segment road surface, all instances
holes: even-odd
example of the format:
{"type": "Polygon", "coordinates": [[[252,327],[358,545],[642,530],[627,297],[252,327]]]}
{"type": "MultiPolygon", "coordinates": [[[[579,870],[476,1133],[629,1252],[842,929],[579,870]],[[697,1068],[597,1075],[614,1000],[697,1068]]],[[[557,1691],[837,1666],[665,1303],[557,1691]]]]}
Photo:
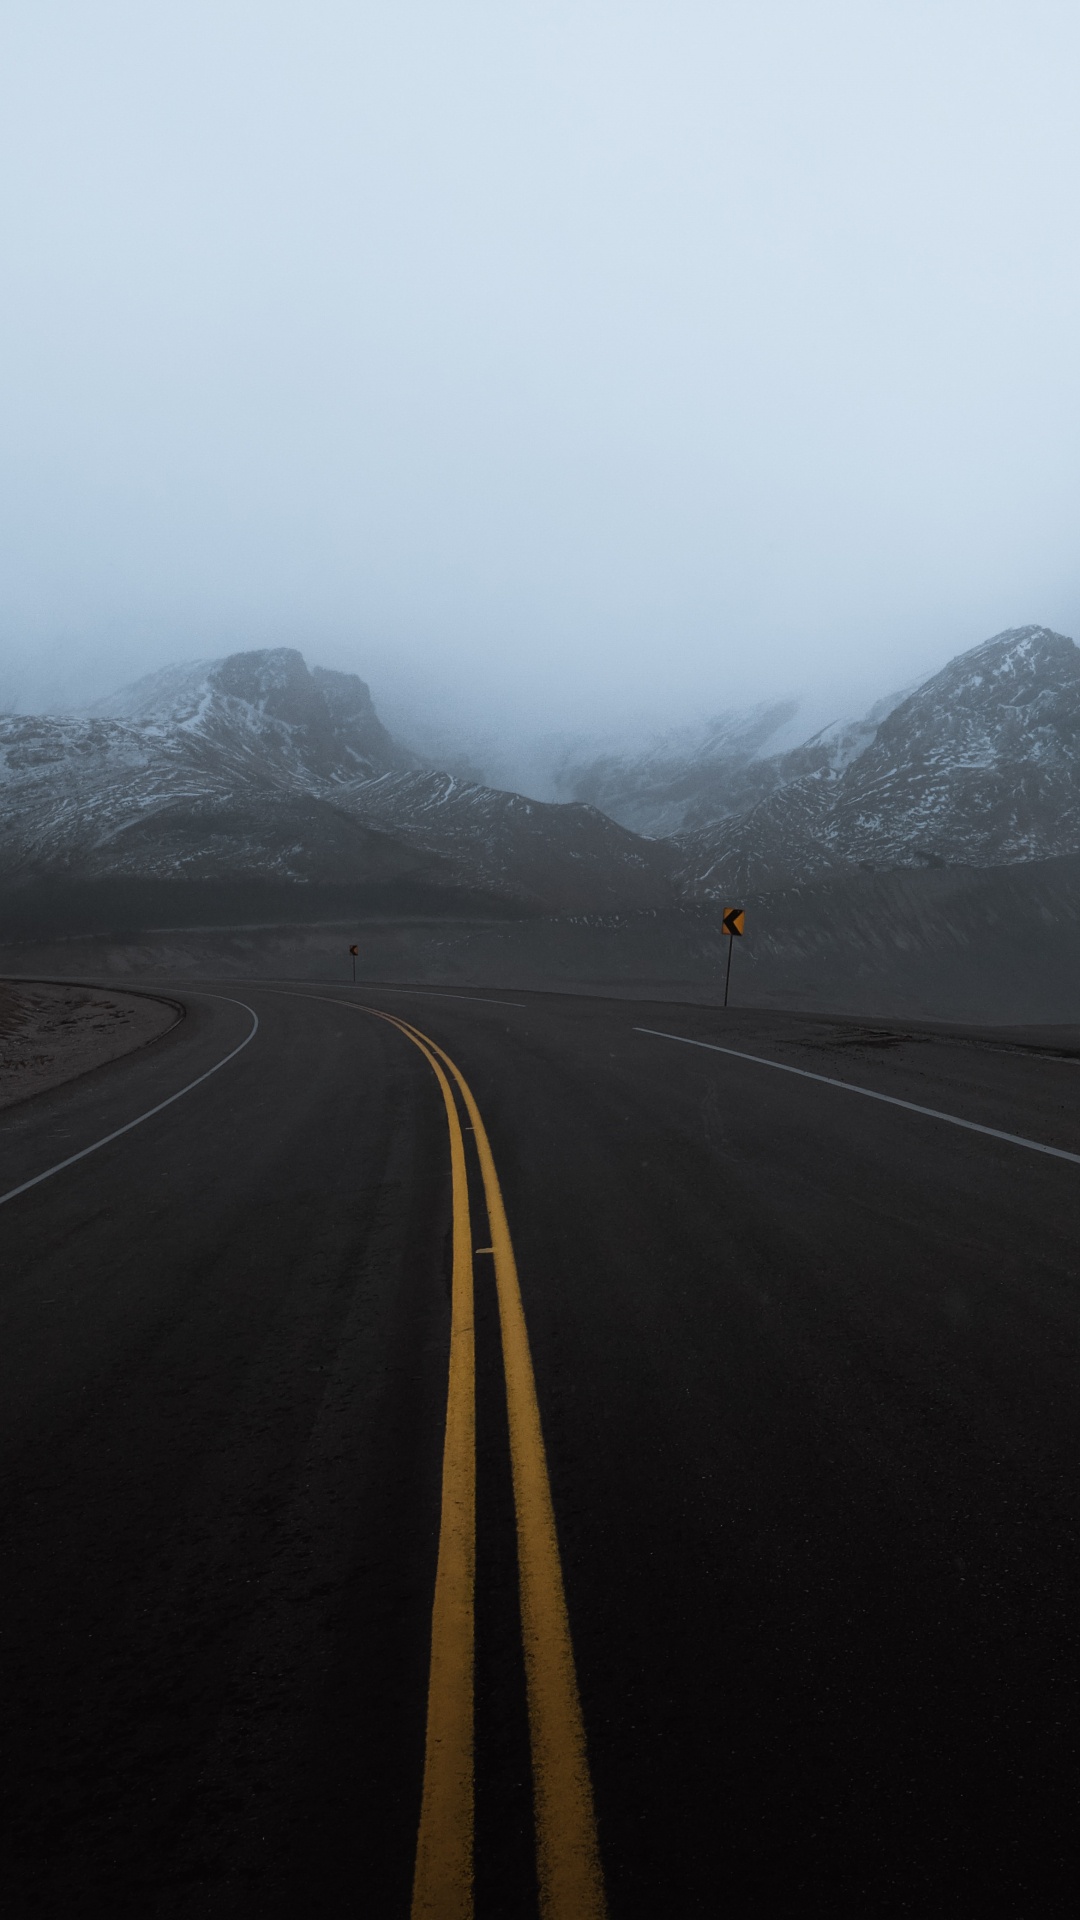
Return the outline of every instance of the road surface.
{"type": "Polygon", "coordinates": [[[3,1423],[4,1911],[14,1915],[372,1915],[583,1916],[1064,1914],[1075,1890],[1080,1067],[1066,1048],[801,1016],[515,993],[169,982],[187,1017],[154,1045],[0,1115],[3,1423]]]}

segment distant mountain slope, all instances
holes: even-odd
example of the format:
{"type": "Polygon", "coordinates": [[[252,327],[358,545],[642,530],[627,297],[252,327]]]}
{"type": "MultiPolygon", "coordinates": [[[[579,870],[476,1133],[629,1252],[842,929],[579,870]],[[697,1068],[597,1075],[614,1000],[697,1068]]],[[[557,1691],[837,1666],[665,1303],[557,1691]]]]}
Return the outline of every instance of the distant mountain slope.
{"type": "Polygon", "coordinates": [[[569,797],[595,806],[636,833],[661,836],[742,811],[772,785],[767,774],[761,786],[762,770],[770,764],[759,757],[768,740],[797,714],[798,702],[793,700],[758,706],[747,713],[725,714],[709,723],[700,735],[681,729],[661,739],[642,753],[606,753],[588,761],[571,760],[558,771],[558,789],[569,797]]]}
{"type": "Polygon", "coordinates": [[[396,866],[411,872],[421,863],[404,847],[393,857],[382,833],[366,831],[326,801],[351,781],[405,763],[406,757],[380,725],[365,684],[353,675],[310,673],[299,652],[277,648],[152,675],[82,719],[23,716],[0,719],[0,872],[7,874],[216,878],[231,867],[296,881],[345,873],[353,879],[396,866]],[[105,717],[107,704],[125,717],[105,717]]]}
{"type": "Polygon", "coordinates": [[[803,707],[797,699],[765,704],[746,712],[723,715],[697,734],[685,729],[662,738],[644,752],[608,754],[564,764],[558,776],[559,791],[598,806],[636,833],[658,836],[680,835],[736,818],[785,785],[818,772],[839,772],[873,740],[879,723],[906,695],[899,693],[880,701],[863,719],[829,724],[792,748],[780,750],[777,743],[791,737],[803,707]]]}
{"type": "Polygon", "coordinates": [[[193,766],[219,774],[237,774],[260,784],[295,783],[306,789],[313,778],[329,782],[351,780],[411,764],[409,754],[395,742],[379,720],[367,685],[357,676],[308,666],[297,649],[282,648],[233,654],[221,660],[165,669],[95,704],[93,716],[112,716],[182,752],[193,766]]]}
{"type": "Polygon", "coordinates": [[[355,676],[308,668],[298,651],[274,648],[151,675],[82,718],[10,717],[0,720],[0,876],[10,883],[266,881],[289,886],[423,884],[432,904],[466,896],[529,912],[668,905],[672,898],[672,850],[639,841],[591,808],[545,805],[441,776],[409,771],[409,756],[381,726],[366,685],[355,676]]]}
{"type": "Polygon", "coordinates": [[[787,780],[737,817],[679,836],[681,878],[692,896],[783,886],[855,866],[884,867],[1005,864],[1080,852],[1080,652],[1070,638],[1031,625],[1001,634],[958,657],[885,716],[865,747],[844,765],[811,767],[800,777],[787,780]]]}
{"type": "Polygon", "coordinates": [[[0,876],[7,894],[52,888],[52,925],[63,922],[56,887],[147,889],[182,886],[217,889],[215,916],[229,887],[284,889],[364,889],[390,911],[567,914],[666,910],[676,903],[788,887],[861,868],[1000,865],[1080,853],[1080,653],[1071,640],[1038,626],[1003,633],[958,658],[899,703],[885,702],[862,722],[828,728],[795,750],[769,756],[760,751],[791,720],[787,708],[771,708],[713,728],[680,763],[675,750],[592,768],[596,793],[641,818],[682,820],[672,838],[644,838],[584,801],[554,805],[413,766],[379,721],[366,685],[354,676],[310,670],[295,649],[256,651],[151,676],[83,718],[14,716],[0,720],[0,876]]]}
{"type": "Polygon", "coordinates": [[[672,905],[672,849],[665,843],[638,838],[592,806],[542,802],[435,773],[418,771],[388,775],[355,785],[341,796],[341,805],[413,847],[437,854],[465,879],[495,895],[514,896],[537,906],[558,899],[560,912],[606,911],[620,902],[626,909],[672,905]]]}

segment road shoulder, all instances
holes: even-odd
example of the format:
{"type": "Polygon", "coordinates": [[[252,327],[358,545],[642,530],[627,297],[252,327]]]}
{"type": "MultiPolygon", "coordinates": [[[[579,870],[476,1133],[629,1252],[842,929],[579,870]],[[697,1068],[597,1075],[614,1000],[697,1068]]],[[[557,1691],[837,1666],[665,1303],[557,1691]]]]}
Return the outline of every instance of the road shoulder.
{"type": "Polygon", "coordinates": [[[0,983],[0,1108],[5,1108],[66,1083],[143,1046],[168,1032],[183,1016],[179,1003],[142,993],[131,993],[74,983],[19,981],[0,983]]]}

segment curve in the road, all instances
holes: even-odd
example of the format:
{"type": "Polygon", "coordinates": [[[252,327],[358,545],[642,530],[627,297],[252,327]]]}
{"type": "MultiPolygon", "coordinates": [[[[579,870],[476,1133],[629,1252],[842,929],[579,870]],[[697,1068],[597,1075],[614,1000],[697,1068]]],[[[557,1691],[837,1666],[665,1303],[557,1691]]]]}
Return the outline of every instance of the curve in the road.
{"type": "Polygon", "coordinates": [[[450,1137],[452,1192],[452,1261],[450,1353],[442,1472],[441,1515],[432,1621],[423,1784],[411,1907],[413,1920],[470,1920],[473,1912],[475,1583],[476,1545],[476,1409],[473,1245],[464,1137],[451,1085],[425,1036],[387,1015],[378,1015],[408,1037],[427,1060],[440,1086],[450,1137]]]}
{"type": "Polygon", "coordinates": [[[206,997],[222,1000],[241,1007],[252,1017],[252,1028],[238,1045],[206,1071],[167,1098],[87,1146],[0,1195],[0,1206],[5,1204],[138,1127],[182,1098],[217,1073],[249,1045],[259,1029],[258,1015],[248,1004],[223,995],[210,995],[206,997]]]}
{"type": "MultiPolygon", "coordinates": [[[[412,1915],[467,1920],[472,1910],[472,1697],[475,1476],[474,1354],[472,1340],[472,1247],[468,1236],[468,1279],[460,1272],[464,1150],[456,1107],[440,1061],[458,1086],[476,1141],[491,1238],[502,1345],[517,1533],[522,1627],[535,1798],[537,1862],[542,1920],[603,1920],[606,1908],[591,1779],[535,1379],[513,1245],[490,1141],[471,1088],[453,1059],[426,1034],[394,1015],[369,1007],[351,1006],[395,1027],[425,1054],[441,1085],[450,1131],[454,1187],[454,1265],[450,1375],[439,1555],[433,1620],[425,1774],[412,1915]],[[469,1690],[467,1717],[461,1691],[467,1675],[469,1690]]],[[[469,1234],[466,1187],[463,1231],[469,1234]]]]}
{"type": "Polygon", "coordinates": [[[247,984],[262,1024],[254,1054],[237,1061],[239,1023],[192,988],[187,1032],[47,1101],[25,1101],[0,1130],[12,1181],[69,1168],[4,1211],[0,1349],[4,1422],[7,1907],[25,1913],[226,1911],[408,1914],[434,1727],[440,1577],[468,1606],[469,1488],[475,1469],[473,1612],[455,1638],[457,1882],[444,1875],[437,1913],[537,1914],[532,1750],[541,1755],[534,1646],[527,1675],[518,1536],[524,1478],[511,1472],[506,1373],[537,1374],[552,1574],[565,1587],[590,1765],[613,1913],[793,1913],[822,1904],[839,1920],[928,1912],[1070,1913],[1075,1905],[1075,1724],[1066,1692],[1075,1664],[1077,1333],[1080,1122],[1058,1059],[972,1037],[614,1000],[535,996],[523,1023],[461,995],[428,1011],[440,1044],[383,1010],[382,989],[319,995],[247,984]],[[467,1066],[499,1163],[489,1162],[449,1056],[467,1066]],[[815,1084],[869,1094],[902,1114],[820,1098],[815,1084]],[[645,1016],[677,1018],[661,1049],[638,1048],[645,1016]],[[476,1271],[473,1368],[460,1313],[476,1271]],[[441,1533],[449,1488],[465,1524],[441,1533]],[[846,1079],[824,1074],[843,1045],[846,1079]]]}

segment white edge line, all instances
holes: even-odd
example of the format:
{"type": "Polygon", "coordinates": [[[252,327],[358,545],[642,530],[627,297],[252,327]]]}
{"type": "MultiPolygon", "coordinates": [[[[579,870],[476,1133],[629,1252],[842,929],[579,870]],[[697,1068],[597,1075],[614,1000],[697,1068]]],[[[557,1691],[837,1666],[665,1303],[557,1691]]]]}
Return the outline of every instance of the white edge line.
{"type": "Polygon", "coordinates": [[[241,1007],[250,1014],[254,1024],[249,1033],[241,1043],[204,1073],[169,1097],[114,1131],[5,1193],[0,1194],[0,1205],[4,1204],[103,1147],[162,1111],[201,1084],[227,1064],[252,1041],[259,1027],[258,1016],[250,1006],[226,996],[208,994],[204,997],[222,1000],[241,1007]]]}
{"type": "Polygon", "coordinates": [[[809,1079],[929,1117],[1033,1151],[1080,1165],[1080,1155],[904,1100],[804,1069],[719,1045],[642,1027],[635,1027],[633,1031],[717,1052],[809,1079]]]}

